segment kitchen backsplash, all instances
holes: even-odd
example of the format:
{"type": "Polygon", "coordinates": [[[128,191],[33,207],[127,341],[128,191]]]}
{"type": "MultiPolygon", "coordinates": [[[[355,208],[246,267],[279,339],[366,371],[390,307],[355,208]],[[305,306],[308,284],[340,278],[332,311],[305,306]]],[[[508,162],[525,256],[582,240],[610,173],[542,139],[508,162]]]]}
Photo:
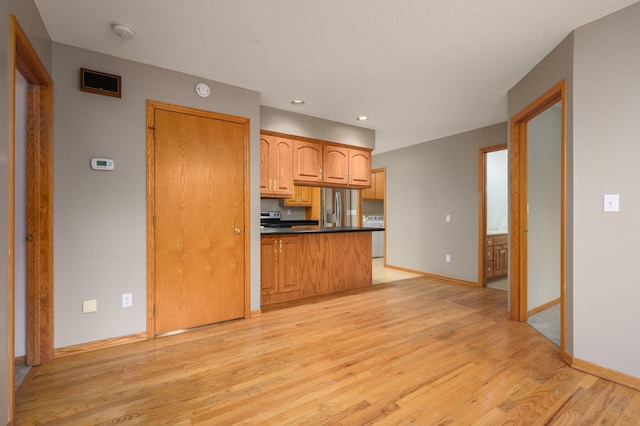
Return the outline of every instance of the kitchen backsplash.
{"type": "Polygon", "coordinates": [[[279,199],[261,198],[261,204],[260,211],[277,211],[281,212],[281,220],[306,220],[306,207],[295,207],[283,206],[281,200],[279,199]]]}

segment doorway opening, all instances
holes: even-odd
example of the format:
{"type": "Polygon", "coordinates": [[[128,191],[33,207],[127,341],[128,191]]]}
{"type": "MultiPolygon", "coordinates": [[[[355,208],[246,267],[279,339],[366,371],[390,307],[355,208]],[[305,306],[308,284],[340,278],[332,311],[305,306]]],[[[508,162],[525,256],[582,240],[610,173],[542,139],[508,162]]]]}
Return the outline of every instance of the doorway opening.
{"type": "Polygon", "coordinates": [[[9,178],[9,267],[8,321],[9,385],[10,423],[13,418],[15,402],[14,388],[15,380],[14,370],[15,358],[15,290],[16,238],[26,240],[26,252],[23,258],[26,264],[24,272],[26,283],[26,350],[25,365],[37,365],[47,363],[54,359],[53,329],[53,82],[16,18],[13,14],[10,19],[10,68],[11,72],[9,178]],[[18,72],[27,84],[24,119],[26,123],[23,141],[25,145],[25,168],[26,180],[24,193],[25,234],[16,234],[16,76],[18,72]]]}
{"type": "Polygon", "coordinates": [[[511,320],[524,322],[533,314],[559,304],[560,309],[559,330],[559,345],[564,358],[565,354],[566,295],[566,82],[562,81],[511,119],[510,168],[510,300],[511,320]],[[555,136],[549,136],[546,125],[548,115],[555,123],[555,136]],[[551,283],[545,287],[544,282],[551,283]]]}
{"type": "Polygon", "coordinates": [[[478,251],[479,256],[478,271],[478,282],[480,286],[487,286],[507,291],[508,283],[507,273],[508,269],[508,155],[506,144],[502,144],[479,149],[479,180],[479,228],[478,251]]]}

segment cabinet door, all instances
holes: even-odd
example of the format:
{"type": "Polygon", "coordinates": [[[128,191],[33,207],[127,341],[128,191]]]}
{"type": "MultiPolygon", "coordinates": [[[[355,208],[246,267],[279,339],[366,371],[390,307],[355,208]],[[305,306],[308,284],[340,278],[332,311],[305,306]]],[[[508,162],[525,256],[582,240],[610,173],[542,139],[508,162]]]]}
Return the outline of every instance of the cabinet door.
{"type": "Polygon", "coordinates": [[[375,199],[380,200],[385,200],[385,187],[386,183],[385,174],[384,172],[379,172],[374,174],[375,175],[371,177],[376,179],[372,182],[372,187],[375,191],[375,199]]]}
{"type": "Polygon", "coordinates": [[[507,245],[503,245],[499,246],[494,246],[494,276],[502,276],[507,274],[507,245]]]}
{"type": "Polygon", "coordinates": [[[348,184],[353,187],[369,187],[371,184],[371,155],[369,151],[353,149],[349,149],[349,163],[348,167],[349,179],[348,184]]]}
{"type": "Polygon", "coordinates": [[[278,289],[279,293],[294,291],[299,289],[298,280],[297,243],[296,245],[297,237],[281,237],[278,244],[279,256],[279,263],[278,268],[279,272],[278,289]]]}
{"type": "Polygon", "coordinates": [[[375,177],[380,173],[372,173],[371,176],[371,186],[368,188],[364,188],[361,193],[363,199],[371,200],[376,199],[376,181],[375,177]]]}
{"type": "Polygon", "coordinates": [[[275,138],[275,149],[273,151],[274,157],[272,161],[274,171],[273,171],[272,175],[274,179],[274,194],[281,197],[290,197],[294,194],[293,175],[293,141],[282,138],[275,138]]]}
{"type": "Polygon", "coordinates": [[[299,206],[308,207],[312,206],[312,187],[300,186],[294,186],[294,196],[284,200],[284,206],[299,206]]]}
{"type": "Polygon", "coordinates": [[[318,183],[322,181],[322,145],[316,143],[294,140],[294,180],[299,182],[308,183],[318,183]]]}
{"type": "Polygon", "coordinates": [[[260,192],[261,196],[267,196],[271,195],[272,185],[273,187],[272,181],[270,181],[270,162],[273,137],[265,135],[261,135],[260,140],[260,192]]]}
{"type": "Polygon", "coordinates": [[[273,237],[262,237],[261,240],[261,295],[268,295],[278,293],[278,249],[279,251],[278,239],[273,237]]]}
{"type": "MultiPolygon", "coordinates": [[[[349,149],[337,146],[329,145],[324,147],[323,164],[323,182],[339,186],[347,186],[349,182],[349,149]]],[[[370,176],[366,179],[370,182],[370,176]]]]}

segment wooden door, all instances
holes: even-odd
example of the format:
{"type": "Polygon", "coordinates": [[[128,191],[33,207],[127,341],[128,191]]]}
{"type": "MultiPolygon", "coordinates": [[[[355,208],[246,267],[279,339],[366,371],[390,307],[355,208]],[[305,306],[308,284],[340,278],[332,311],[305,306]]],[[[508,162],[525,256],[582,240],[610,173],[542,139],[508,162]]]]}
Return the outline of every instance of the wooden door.
{"type": "Polygon", "coordinates": [[[272,237],[262,237],[261,240],[261,295],[267,295],[274,294],[278,292],[278,243],[279,242],[278,238],[272,237]]]}
{"type": "Polygon", "coordinates": [[[274,190],[275,194],[282,198],[293,196],[294,191],[293,176],[293,141],[282,138],[275,138],[275,145],[274,158],[271,164],[273,165],[273,172],[270,174],[275,177],[274,190]]]}
{"type": "Polygon", "coordinates": [[[155,330],[156,334],[243,317],[245,296],[244,183],[244,151],[245,125],[237,122],[197,115],[196,113],[171,111],[157,108],[154,113],[155,123],[155,193],[154,228],[155,246],[155,330]]]}

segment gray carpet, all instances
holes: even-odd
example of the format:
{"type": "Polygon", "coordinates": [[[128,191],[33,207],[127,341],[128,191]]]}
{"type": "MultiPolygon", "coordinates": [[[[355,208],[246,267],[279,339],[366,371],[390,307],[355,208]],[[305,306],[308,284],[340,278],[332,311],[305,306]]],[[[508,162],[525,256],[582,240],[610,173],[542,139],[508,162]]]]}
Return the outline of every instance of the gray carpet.
{"type": "Polygon", "coordinates": [[[17,389],[24,379],[28,373],[31,367],[25,366],[16,366],[15,369],[14,385],[15,389],[17,389]]]}
{"type": "Polygon", "coordinates": [[[557,304],[528,318],[527,323],[545,337],[559,347],[560,345],[560,304],[557,304]]]}

